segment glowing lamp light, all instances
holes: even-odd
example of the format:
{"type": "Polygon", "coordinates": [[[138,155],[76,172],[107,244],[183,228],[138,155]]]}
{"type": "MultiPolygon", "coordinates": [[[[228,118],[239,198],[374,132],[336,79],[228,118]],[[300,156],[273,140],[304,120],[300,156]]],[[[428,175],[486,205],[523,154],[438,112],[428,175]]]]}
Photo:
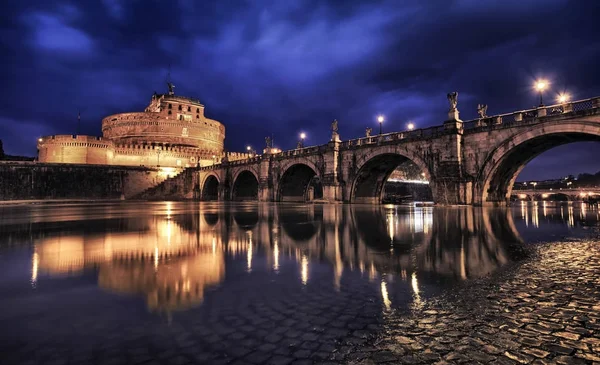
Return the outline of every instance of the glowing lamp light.
{"type": "Polygon", "coordinates": [[[526,199],[527,197],[527,195],[525,194],[520,194],[519,197],[521,199],[526,199]]]}
{"type": "Polygon", "coordinates": [[[537,80],[534,85],[535,89],[540,92],[542,92],[548,87],[549,83],[545,80],[537,80]]]}
{"type": "Polygon", "coordinates": [[[302,133],[301,132],[300,137],[303,141],[306,137],[306,134],[305,133],[302,133]]]}
{"type": "Polygon", "coordinates": [[[542,198],[545,198],[543,199],[548,198],[549,194],[545,193],[546,194],[542,194],[542,198]]]}
{"type": "Polygon", "coordinates": [[[39,137],[38,142],[43,142],[43,140],[44,139],[40,138],[39,137]]]}
{"type": "Polygon", "coordinates": [[[383,123],[385,119],[383,115],[379,115],[377,118],[377,120],[379,123],[383,123]]]}
{"type": "Polygon", "coordinates": [[[249,151],[251,150],[251,146],[247,146],[246,150],[247,148],[247,151],[249,151]]]}
{"type": "Polygon", "coordinates": [[[580,193],[581,198],[582,197],[585,197],[587,194],[584,192],[580,193]]]}
{"type": "Polygon", "coordinates": [[[565,103],[569,101],[570,99],[570,95],[566,93],[562,93],[557,96],[557,102],[560,103],[565,103]]]}
{"type": "Polygon", "coordinates": [[[414,123],[408,123],[407,127],[409,128],[407,129],[411,131],[414,130],[415,126],[414,123]]]}

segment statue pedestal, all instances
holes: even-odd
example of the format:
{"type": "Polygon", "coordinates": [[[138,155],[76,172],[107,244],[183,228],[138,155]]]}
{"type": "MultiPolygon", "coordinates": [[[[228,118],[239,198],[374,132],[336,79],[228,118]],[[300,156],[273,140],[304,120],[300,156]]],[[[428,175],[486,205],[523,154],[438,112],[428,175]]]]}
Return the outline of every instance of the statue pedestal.
{"type": "Polygon", "coordinates": [[[338,133],[336,132],[332,132],[332,134],[331,141],[334,142],[341,142],[341,140],[338,133]]]}
{"type": "Polygon", "coordinates": [[[462,123],[463,123],[459,118],[459,112],[457,109],[453,109],[448,112],[448,120],[445,121],[444,124],[445,129],[453,129],[451,130],[458,129],[462,129],[462,123]]]}
{"type": "Polygon", "coordinates": [[[448,121],[452,121],[456,120],[460,121],[459,114],[459,113],[458,109],[453,109],[448,112],[448,121]]]}

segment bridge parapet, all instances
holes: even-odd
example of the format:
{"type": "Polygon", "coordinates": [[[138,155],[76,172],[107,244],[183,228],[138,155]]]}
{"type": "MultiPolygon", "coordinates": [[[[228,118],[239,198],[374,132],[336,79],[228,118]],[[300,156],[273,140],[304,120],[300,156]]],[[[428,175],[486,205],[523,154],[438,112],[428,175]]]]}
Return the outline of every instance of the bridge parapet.
{"type": "Polygon", "coordinates": [[[477,132],[486,127],[513,125],[515,123],[521,123],[525,124],[533,122],[538,122],[540,118],[546,118],[560,116],[570,116],[577,115],[582,112],[588,111],[600,108],[600,97],[596,97],[577,101],[518,111],[465,121],[463,127],[467,133],[472,132],[477,132]]]}
{"type": "Polygon", "coordinates": [[[389,142],[394,142],[406,140],[407,142],[422,139],[430,139],[449,134],[449,130],[444,126],[435,126],[432,127],[408,131],[395,132],[379,135],[348,140],[341,143],[341,147],[346,149],[355,146],[378,144],[389,142]]]}

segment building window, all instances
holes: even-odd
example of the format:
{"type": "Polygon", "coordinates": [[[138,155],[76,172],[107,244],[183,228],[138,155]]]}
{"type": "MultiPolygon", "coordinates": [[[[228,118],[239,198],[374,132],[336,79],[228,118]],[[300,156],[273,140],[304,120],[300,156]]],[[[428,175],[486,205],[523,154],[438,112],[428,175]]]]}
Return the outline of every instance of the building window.
{"type": "Polygon", "coordinates": [[[199,119],[199,115],[198,116],[197,114],[196,119],[199,119]]]}
{"type": "Polygon", "coordinates": [[[172,109],[172,105],[170,102],[168,105],[168,109],[172,109]]]}
{"type": "Polygon", "coordinates": [[[170,111],[169,109],[168,114],[171,115],[172,113],[171,109],[170,111]]]}
{"type": "Polygon", "coordinates": [[[182,110],[182,106],[180,105],[179,104],[178,110],[182,111],[180,110],[182,110]]]}
{"type": "Polygon", "coordinates": [[[197,108],[196,112],[199,113],[199,108],[197,108]]]}
{"type": "Polygon", "coordinates": [[[190,112],[191,111],[191,107],[189,105],[187,111],[190,112]]]}

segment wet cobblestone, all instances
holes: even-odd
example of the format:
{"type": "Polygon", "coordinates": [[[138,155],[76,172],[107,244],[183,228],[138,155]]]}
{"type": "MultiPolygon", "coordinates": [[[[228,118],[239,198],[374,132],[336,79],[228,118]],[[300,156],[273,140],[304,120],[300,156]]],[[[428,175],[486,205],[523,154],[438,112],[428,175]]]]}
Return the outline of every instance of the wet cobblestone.
{"type": "Polygon", "coordinates": [[[473,282],[453,292],[428,301],[410,313],[390,313],[386,316],[383,331],[371,340],[377,351],[367,352],[360,348],[355,348],[342,359],[348,364],[374,364],[383,363],[406,364],[458,364],[462,363],[507,364],[600,364],[600,242],[566,242],[539,246],[534,257],[514,269],[492,278],[473,282]]]}

